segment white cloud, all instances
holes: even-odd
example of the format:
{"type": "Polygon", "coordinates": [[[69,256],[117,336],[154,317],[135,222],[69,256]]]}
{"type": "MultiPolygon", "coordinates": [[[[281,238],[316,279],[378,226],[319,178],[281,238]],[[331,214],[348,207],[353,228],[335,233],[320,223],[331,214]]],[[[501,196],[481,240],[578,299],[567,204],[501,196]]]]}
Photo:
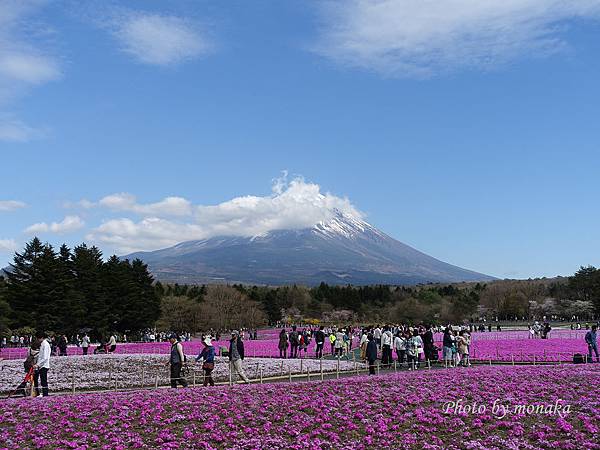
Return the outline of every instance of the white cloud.
{"type": "Polygon", "coordinates": [[[23,208],[27,206],[25,202],[13,200],[0,200],[0,211],[12,211],[18,209],[23,208]]]}
{"type": "Polygon", "coordinates": [[[0,117],[0,141],[15,142],[21,143],[30,141],[42,137],[47,133],[43,130],[34,128],[18,120],[7,120],[3,121],[0,117]]]}
{"type": "Polygon", "coordinates": [[[15,240],[9,239],[0,239],[0,252],[13,252],[17,250],[18,246],[15,240]]]}
{"type": "Polygon", "coordinates": [[[526,55],[547,55],[565,47],[566,43],[562,38],[565,22],[573,19],[600,18],[600,0],[348,0],[327,2],[320,10],[322,22],[321,33],[315,51],[343,65],[363,68],[394,76],[429,76],[465,67],[488,69],[526,55]]]}
{"type": "Polygon", "coordinates": [[[187,20],[174,16],[135,12],[125,12],[111,20],[110,27],[115,37],[120,41],[122,50],[131,55],[141,63],[164,66],[175,64],[198,57],[209,52],[211,48],[209,41],[202,35],[197,26],[187,20]]]}
{"type": "Polygon", "coordinates": [[[93,202],[86,199],[82,199],[76,202],[67,201],[63,203],[63,207],[67,209],[72,209],[76,208],[89,209],[93,208],[97,206],[97,204],[93,202]]]}
{"type": "Polygon", "coordinates": [[[99,206],[103,206],[115,211],[126,211],[148,216],[187,216],[192,214],[192,206],[190,201],[180,197],[168,197],[159,202],[150,204],[140,204],[136,203],[136,197],[127,193],[118,193],[104,197],[98,202],[99,206]]]}
{"type": "Polygon", "coordinates": [[[198,225],[190,223],[177,223],[167,220],[154,217],[135,222],[126,218],[110,220],[104,223],[92,231],[86,238],[106,244],[116,249],[120,253],[128,253],[136,251],[168,247],[182,241],[192,240],[207,237],[206,232],[198,225]]]}
{"type": "Polygon", "coordinates": [[[21,82],[31,84],[39,84],[59,78],[61,73],[57,60],[44,52],[36,42],[30,38],[34,33],[28,27],[27,20],[29,16],[38,12],[47,2],[42,0],[4,0],[0,5],[0,82],[21,82]]]}
{"type": "Polygon", "coordinates": [[[43,222],[34,224],[26,228],[24,232],[29,234],[44,233],[48,232],[62,234],[76,231],[84,227],[85,223],[79,216],[68,215],[60,222],[55,222],[49,223],[43,222]]]}
{"type": "MultiPolygon", "coordinates": [[[[6,109],[9,102],[22,95],[31,87],[52,81],[61,77],[61,70],[59,62],[47,49],[48,35],[47,29],[32,21],[46,4],[47,0],[1,0],[0,5],[0,108],[6,109]]],[[[32,127],[18,120],[0,117],[0,141],[19,142],[25,142],[44,135],[43,131],[32,127]]]]}
{"type": "Polygon", "coordinates": [[[139,213],[146,212],[150,215],[137,222],[129,218],[108,220],[88,234],[87,239],[110,245],[120,253],[169,247],[183,241],[208,238],[216,236],[252,236],[279,229],[300,229],[310,227],[320,222],[330,220],[337,211],[361,217],[362,215],[347,198],[341,198],[329,193],[322,193],[319,185],[306,182],[301,178],[295,178],[290,182],[284,177],[274,181],[272,194],[267,196],[243,196],[214,206],[190,206],[194,215],[184,222],[171,220],[158,217],[158,213],[166,212],[155,207],[165,201],[149,205],[136,205],[134,197],[128,194],[118,194],[104,198],[104,204],[117,205],[123,210],[139,213]]]}
{"type": "Polygon", "coordinates": [[[59,78],[61,73],[57,62],[49,57],[43,55],[29,54],[24,50],[10,52],[0,55],[0,77],[32,84],[39,84],[59,78]]]}

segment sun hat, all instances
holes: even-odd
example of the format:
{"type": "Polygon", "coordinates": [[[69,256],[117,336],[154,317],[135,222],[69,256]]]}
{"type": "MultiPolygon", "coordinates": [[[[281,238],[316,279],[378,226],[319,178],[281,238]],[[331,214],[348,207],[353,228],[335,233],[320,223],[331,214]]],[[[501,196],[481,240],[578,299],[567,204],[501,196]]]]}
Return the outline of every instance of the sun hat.
{"type": "Polygon", "coordinates": [[[206,336],[203,341],[203,343],[204,343],[208,346],[212,345],[211,337],[210,336],[206,336]]]}

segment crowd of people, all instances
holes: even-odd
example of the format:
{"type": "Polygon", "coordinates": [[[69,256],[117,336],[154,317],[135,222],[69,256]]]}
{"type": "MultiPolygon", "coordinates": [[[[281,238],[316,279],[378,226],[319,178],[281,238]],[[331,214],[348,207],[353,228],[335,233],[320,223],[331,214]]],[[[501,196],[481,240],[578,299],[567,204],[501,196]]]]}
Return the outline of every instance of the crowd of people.
{"type": "MultiPolygon", "coordinates": [[[[187,357],[184,352],[180,337],[174,333],[169,334],[169,340],[171,347],[169,358],[165,365],[170,366],[170,382],[172,388],[177,388],[180,384],[183,388],[188,386],[184,370],[187,357]]],[[[243,366],[243,362],[245,355],[244,343],[238,330],[232,330],[229,342],[229,347],[226,354],[229,360],[231,378],[236,375],[245,383],[251,383],[245,372],[243,366]]],[[[202,369],[204,373],[203,386],[213,386],[215,385],[212,373],[215,367],[215,361],[216,351],[210,334],[204,334],[201,339],[203,348],[195,359],[196,362],[202,363],[202,369]]]]}
{"type": "MultiPolygon", "coordinates": [[[[303,328],[293,325],[290,329],[280,328],[278,346],[280,358],[325,357],[328,353],[335,358],[353,358],[366,362],[370,374],[376,374],[376,367],[389,368],[392,364],[397,368],[417,369],[440,359],[440,351],[444,367],[470,367],[471,333],[481,331],[479,327],[470,325],[440,327],[428,325],[413,326],[403,325],[381,325],[358,328],[350,326],[308,326],[303,328]],[[435,334],[442,332],[442,337],[439,347],[434,338],[435,334]],[[314,353],[308,349],[314,340],[314,353]]],[[[51,356],[66,356],[69,341],[65,335],[48,336],[44,333],[37,333],[35,337],[23,336],[12,336],[5,341],[18,347],[28,342],[29,348],[24,365],[25,378],[15,391],[25,395],[48,395],[48,374],[51,356]]],[[[166,365],[170,367],[171,387],[188,386],[185,374],[187,357],[184,352],[182,342],[191,340],[192,336],[188,333],[181,335],[170,333],[163,336],[159,334],[158,339],[166,338],[172,344],[166,365]]],[[[256,340],[257,330],[232,330],[228,342],[229,346],[220,354],[229,358],[231,377],[237,375],[245,384],[250,382],[243,369],[245,335],[256,340]]],[[[212,375],[215,365],[215,358],[218,353],[213,343],[221,338],[221,333],[211,330],[201,336],[202,348],[195,360],[202,364],[205,386],[214,386],[212,375]]],[[[597,340],[597,325],[592,325],[585,335],[585,342],[588,348],[588,362],[592,361],[593,355],[600,362],[597,340]]],[[[113,353],[117,345],[117,336],[113,334],[107,339],[102,339],[99,345],[94,349],[94,353],[113,353]]],[[[542,324],[536,322],[528,328],[532,336],[547,337],[551,329],[548,323],[542,324]]],[[[86,356],[91,345],[88,333],[74,338],[86,356]]]]}

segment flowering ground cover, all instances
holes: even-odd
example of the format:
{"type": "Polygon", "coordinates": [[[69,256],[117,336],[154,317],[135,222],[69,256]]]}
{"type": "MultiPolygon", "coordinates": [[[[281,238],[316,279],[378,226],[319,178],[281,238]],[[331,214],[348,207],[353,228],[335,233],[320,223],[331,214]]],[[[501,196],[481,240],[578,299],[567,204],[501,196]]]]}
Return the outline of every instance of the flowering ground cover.
{"type": "MultiPolygon", "coordinates": [[[[533,361],[535,355],[536,361],[571,361],[574,353],[587,353],[587,347],[584,341],[585,330],[552,330],[549,339],[529,339],[529,332],[525,331],[477,332],[472,334],[471,352],[473,357],[488,360],[509,362],[514,357],[515,361],[533,361]]],[[[268,333],[273,330],[267,330],[264,335],[258,334],[262,339],[244,341],[246,354],[250,357],[273,358],[279,358],[278,338],[272,338],[268,333]]],[[[170,345],[167,341],[158,343],[137,343],[117,344],[116,354],[168,354],[170,350],[170,345]]],[[[25,359],[27,348],[10,348],[3,350],[0,356],[5,359],[25,359]]],[[[193,355],[198,354],[202,348],[202,343],[198,340],[183,343],[186,354],[193,355]]],[[[225,338],[218,341],[212,341],[217,351],[222,347],[228,347],[229,343],[225,338]]],[[[315,357],[315,344],[314,339],[303,356],[310,357],[315,357]]],[[[78,347],[72,346],[68,348],[68,356],[81,355],[83,351],[78,347]]],[[[441,349],[442,334],[436,332],[435,339],[441,349]]],[[[329,346],[325,345],[325,353],[328,353],[329,346]]],[[[358,340],[354,338],[353,344],[357,346],[358,340]]]]}
{"type": "Polygon", "coordinates": [[[97,448],[114,449],[137,448],[330,449],[428,448],[433,449],[600,449],[600,396],[597,390],[600,380],[600,365],[579,366],[482,367],[466,369],[405,372],[377,377],[355,377],[321,382],[287,383],[226,387],[92,394],[6,401],[0,413],[0,448],[97,448]]]}
{"type": "Polygon", "coordinates": [[[583,338],[579,339],[568,339],[518,339],[496,340],[476,340],[472,342],[471,349],[471,356],[476,359],[499,361],[510,361],[514,358],[515,361],[522,361],[531,362],[535,359],[537,361],[563,362],[572,361],[574,353],[587,353],[587,345],[583,338]]]}
{"type": "MultiPolygon", "coordinates": [[[[117,384],[117,388],[132,388],[144,386],[164,386],[169,384],[169,368],[165,367],[166,355],[116,355],[98,355],[66,357],[56,357],[51,359],[51,369],[48,374],[50,387],[54,391],[72,390],[74,381],[76,390],[111,389],[117,384]]],[[[251,379],[260,379],[261,369],[263,378],[277,376],[310,372],[314,374],[322,367],[324,372],[337,371],[337,361],[323,360],[321,364],[318,360],[284,360],[257,358],[245,358],[244,363],[245,374],[251,379]]],[[[7,393],[14,389],[24,377],[22,361],[12,360],[0,362],[0,393],[7,393]]],[[[216,358],[213,374],[214,381],[229,381],[229,364],[227,358],[216,358]]],[[[185,376],[191,385],[194,379],[193,372],[197,373],[196,378],[201,384],[203,374],[200,363],[196,363],[192,357],[188,361],[189,373],[185,376]]],[[[354,363],[340,360],[340,371],[355,370],[354,363]]]]}

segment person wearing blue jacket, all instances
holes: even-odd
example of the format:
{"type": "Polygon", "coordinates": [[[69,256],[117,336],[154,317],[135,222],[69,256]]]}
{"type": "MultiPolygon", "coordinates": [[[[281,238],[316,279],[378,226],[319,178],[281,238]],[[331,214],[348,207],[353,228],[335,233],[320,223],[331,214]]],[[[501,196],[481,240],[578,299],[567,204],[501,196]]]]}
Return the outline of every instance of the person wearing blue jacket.
{"type": "Polygon", "coordinates": [[[369,368],[369,375],[375,375],[375,362],[377,359],[378,349],[377,344],[372,334],[368,334],[368,342],[366,350],[366,358],[368,362],[369,368]]]}
{"type": "Polygon", "coordinates": [[[214,387],[214,381],[212,377],[212,372],[215,366],[215,350],[212,344],[210,336],[208,336],[203,339],[203,343],[204,347],[201,352],[196,359],[196,362],[203,361],[202,368],[204,372],[204,380],[203,384],[205,387],[209,385],[214,387]]]}
{"type": "Polygon", "coordinates": [[[593,325],[590,331],[587,332],[585,336],[585,340],[588,346],[588,357],[589,357],[588,361],[592,362],[592,353],[593,351],[598,362],[600,362],[600,359],[597,344],[597,325],[593,325]]]}

